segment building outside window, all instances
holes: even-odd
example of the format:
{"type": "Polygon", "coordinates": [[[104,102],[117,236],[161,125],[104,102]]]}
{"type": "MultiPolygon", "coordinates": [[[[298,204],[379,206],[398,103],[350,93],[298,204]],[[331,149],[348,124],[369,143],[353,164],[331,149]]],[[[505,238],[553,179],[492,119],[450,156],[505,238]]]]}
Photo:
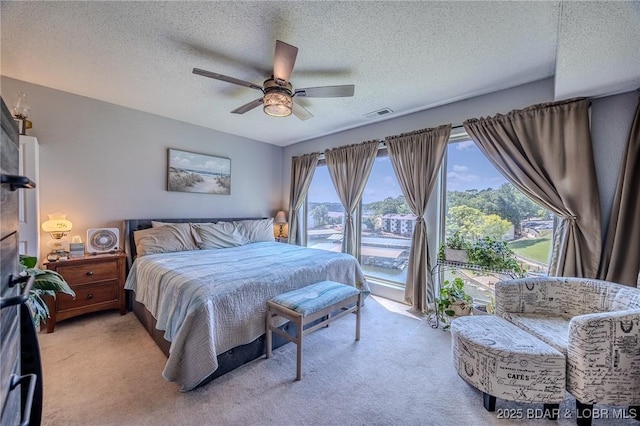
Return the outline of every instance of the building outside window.
{"type": "Polygon", "coordinates": [[[411,212],[402,193],[386,149],[381,149],[375,161],[363,194],[362,205],[361,247],[362,257],[362,266],[366,276],[397,287],[405,287],[408,260],[415,221],[415,216],[411,212]]]}
{"type": "MultiPolygon", "coordinates": [[[[361,239],[362,267],[367,277],[377,279],[396,286],[404,287],[406,279],[406,269],[415,219],[407,206],[399,186],[389,158],[385,150],[376,158],[363,195],[360,233],[361,239]]],[[[325,164],[318,164],[307,197],[306,221],[307,247],[322,249],[341,252],[344,218],[344,210],[337,195],[325,164]]]]}

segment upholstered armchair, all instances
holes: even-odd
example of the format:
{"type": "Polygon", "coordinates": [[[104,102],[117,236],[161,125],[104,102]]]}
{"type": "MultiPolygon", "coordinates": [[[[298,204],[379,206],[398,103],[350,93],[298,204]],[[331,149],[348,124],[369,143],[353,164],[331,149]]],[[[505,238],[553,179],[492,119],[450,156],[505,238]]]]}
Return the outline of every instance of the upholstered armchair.
{"type": "Polygon", "coordinates": [[[575,396],[579,423],[589,424],[593,404],[606,404],[620,406],[630,406],[640,420],[640,289],[600,280],[556,277],[540,277],[498,282],[495,287],[496,313],[537,337],[566,355],[566,390],[575,396]]]}

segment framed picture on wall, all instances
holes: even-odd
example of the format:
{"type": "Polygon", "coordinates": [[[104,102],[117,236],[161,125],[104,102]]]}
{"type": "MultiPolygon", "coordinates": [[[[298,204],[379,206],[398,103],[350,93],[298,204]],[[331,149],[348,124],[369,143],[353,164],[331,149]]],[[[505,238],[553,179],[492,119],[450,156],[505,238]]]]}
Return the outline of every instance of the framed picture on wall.
{"type": "Polygon", "coordinates": [[[224,195],[230,195],[231,185],[231,174],[230,170],[231,162],[229,158],[215,156],[184,151],[170,148],[168,154],[167,187],[167,191],[204,193],[224,195]]]}

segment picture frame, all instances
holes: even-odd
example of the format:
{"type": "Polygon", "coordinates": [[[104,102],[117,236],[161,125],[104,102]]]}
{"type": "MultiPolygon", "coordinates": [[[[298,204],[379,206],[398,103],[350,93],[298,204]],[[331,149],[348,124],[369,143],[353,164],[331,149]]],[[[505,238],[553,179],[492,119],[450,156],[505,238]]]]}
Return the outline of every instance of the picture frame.
{"type": "Polygon", "coordinates": [[[203,193],[222,195],[230,195],[231,191],[231,160],[228,158],[210,155],[169,148],[168,153],[167,178],[167,190],[173,192],[180,192],[203,193]]]}

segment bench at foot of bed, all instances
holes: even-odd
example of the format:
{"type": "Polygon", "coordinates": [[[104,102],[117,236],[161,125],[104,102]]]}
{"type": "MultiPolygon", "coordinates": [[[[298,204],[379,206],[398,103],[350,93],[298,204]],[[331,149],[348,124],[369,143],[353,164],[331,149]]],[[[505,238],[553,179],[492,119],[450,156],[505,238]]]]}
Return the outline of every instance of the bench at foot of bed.
{"type": "Polygon", "coordinates": [[[301,372],[303,341],[304,336],[351,312],[356,312],[356,341],[360,340],[360,309],[362,301],[362,292],[354,287],[331,281],[324,281],[276,296],[267,302],[266,327],[266,358],[270,358],[272,351],[272,331],[297,345],[297,361],[296,380],[301,380],[301,372]],[[295,323],[297,331],[295,337],[283,332],[272,324],[272,319],[281,316],[295,323]],[[324,317],[325,319],[305,329],[306,325],[324,317]],[[331,316],[332,313],[341,310],[338,314],[331,316]]]}

